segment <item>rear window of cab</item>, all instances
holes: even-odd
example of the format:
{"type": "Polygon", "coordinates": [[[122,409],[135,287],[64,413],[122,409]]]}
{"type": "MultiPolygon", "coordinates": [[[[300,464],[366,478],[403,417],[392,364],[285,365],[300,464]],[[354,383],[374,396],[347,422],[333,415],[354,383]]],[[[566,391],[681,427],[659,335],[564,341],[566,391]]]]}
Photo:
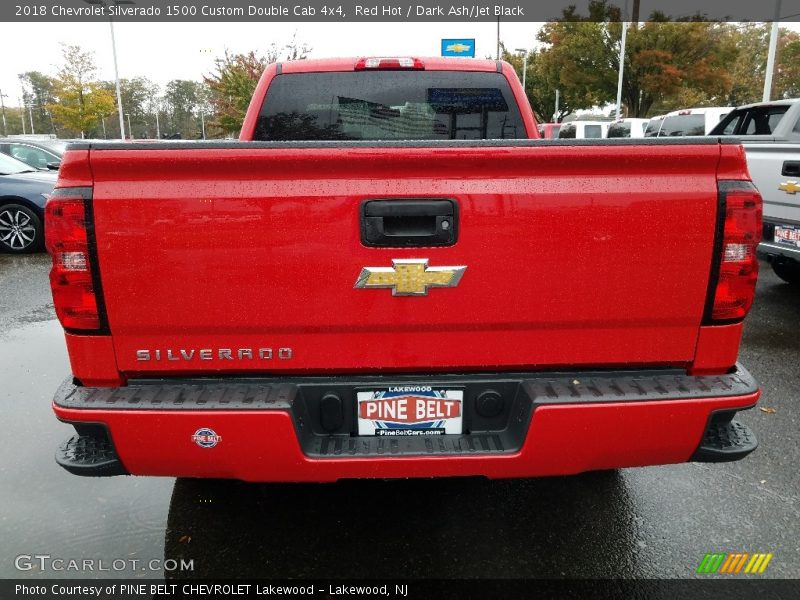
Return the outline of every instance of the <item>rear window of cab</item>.
{"type": "Polygon", "coordinates": [[[665,117],[658,134],[659,137],[666,136],[701,136],[705,135],[705,115],[701,114],[689,114],[685,115],[678,115],[665,117]]]}
{"type": "Polygon", "coordinates": [[[377,71],[306,73],[277,75],[270,85],[258,118],[254,139],[265,141],[382,140],[523,139],[528,137],[516,102],[503,73],[440,71],[377,71]]]}
{"type": "Polygon", "coordinates": [[[614,123],[609,126],[607,134],[607,138],[627,138],[631,137],[631,122],[621,122],[619,123],[614,123]]]}

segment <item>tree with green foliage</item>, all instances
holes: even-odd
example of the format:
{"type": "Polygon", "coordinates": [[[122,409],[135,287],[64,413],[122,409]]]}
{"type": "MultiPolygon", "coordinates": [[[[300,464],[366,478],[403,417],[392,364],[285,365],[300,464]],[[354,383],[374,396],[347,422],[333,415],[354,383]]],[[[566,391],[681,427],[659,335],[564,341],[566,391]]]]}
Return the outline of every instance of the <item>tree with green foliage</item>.
{"type": "MultiPolygon", "coordinates": [[[[562,95],[559,99],[559,110],[558,115],[554,115],[557,85],[547,79],[543,71],[539,53],[531,50],[528,54],[525,92],[538,123],[548,122],[555,116],[556,120],[560,122],[564,117],[572,113],[574,109],[562,95]]],[[[522,70],[525,63],[523,53],[510,53],[501,42],[501,58],[512,65],[522,81],[522,70]]]]}
{"type": "Polygon", "coordinates": [[[252,51],[247,54],[231,54],[226,50],[224,56],[215,60],[215,73],[206,77],[204,81],[211,91],[214,108],[214,118],[210,124],[217,129],[230,134],[241,129],[247,109],[259,79],[263,73],[268,63],[266,59],[257,55],[252,51]]]}
{"type": "MultiPolygon", "coordinates": [[[[688,103],[718,104],[725,101],[731,87],[731,77],[727,68],[736,55],[723,41],[729,29],[726,24],[698,21],[669,22],[663,15],[653,14],[650,21],[630,27],[627,37],[622,97],[628,116],[643,117],[655,106],[663,110],[688,103]]],[[[562,20],[546,23],[537,36],[543,46],[537,59],[547,84],[560,89],[567,104],[577,109],[614,102],[616,95],[622,25],[619,8],[603,0],[590,0],[588,20],[579,20],[572,9],[565,9],[562,20]]]]}
{"type": "Polygon", "coordinates": [[[9,135],[18,135],[24,133],[22,131],[29,132],[29,124],[27,120],[29,116],[23,108],[15,106],[9,106],[5,106],[6,120],[6,133],[9,135]],[[23,131],[23,120],[25,123],[23,131]]]}
{"type": "Polygon", "coordinates": [[[213,117],[214,113],[213,95],[211,89],[205,82],[200,82],[197,88],[197,102],[196,109],[201,121],[202,128],[201,133],[204,139],[210,137],[214,137],[213,132],[209,132],[209,127],[205,125],[207,120],[213,117]]]}
{"type": "MultiPolygon", "coordinates": [[[[120,79],[120,93],[125,119],[126,130],[129,118],[132,131],[126,131],[126,134],[135,138],[148,138],[155,137],[156,130],[154,114],[152,110],[152,106],[160,91],[158,86],[146,77],[139,76],[129,79],[120,79]]],[[[116,86],[114,81],[106,81],[102,83],[103,89],[116,98],[116,86]]],[[[118,123],[108,123],[114,132],[114,137],[118,132],[118,123]]]]}
{"type": "MultiPolygon", "coordinates": [[[[668,22],[650,21],[629,30],[623,86],[623,104],[628,108],[628,117],[646,117],[653,107],[658,107],[661,112],[689,106],[704,106],[725,105],[732,86],[732,79],[729,69],[736,56],[724,42],[729,30],[727,24],[701,21],[681,22],[668,22]]],[[[619,24],[615,24],[621,33],[619,24]]]]}
{"type": "MultiPolygon", "coordinates": [[[[727,104],[735,106],[762,100],[771,25],[763,23],[743,23],[731,26],[726,42],[735,58],[730,65],[732,85],[727,104]]],[[[800,96],[800,34],[780,27],[777,45],[775,67],[773,76],[772,99],[790,98],[800,96]]]]}
{"type": "Polygon", "coordinates": [[[31,107],[27,117],[33,116],[34,130],[38,133],[57,133],[52,116],[47,107],[53,102],[54,79],[38,71],[29,71],[18,75],[23,91],[23,101],[25,105],[31,107]]]}
{"type": "Polygon", "coordinates": [[[113,113],[115,107],[114,96],[103,88],[101,84],[93,79],[96,71],[92,53],[82,50],[79,46],[63,45],[62,50],[64,63],[54,82],[52,93],[54,101],[47,105],[57,125],[67,130],[68,135],[84,137],[86,133],[96,131],[101,118],[113,113]]]}
{"type": "Polygon", "coordinates": [[[552,90],[553,107],[556,89],[560,90],[560,104],[571,111],[588,108],[608,102],[616,93],[616,76],[615,69],[618,59],[612,56],[614,44],[613,36],[615,23],[608,23],[612,19],[619,19],[619,9],[610,6],[602,0],[592,0],[589,4],[589,15],[583,21],[576,15],[574,6],[563,10],[562,20],[547,23],[538,31],[537,38],[541,45],[535,62],[543,84],[552,90]]]}
{"type": "Polygon", "coordinates": [[[769,40],[769,26],[763,23],[744,23],[737,25],[731,25],[729,33],[725,42],[736,57],[729,66],[732,84],[725,104],[735,106],[755,102],[761,100],[765,75],[767,51],[769,40]]]}
{"type": "Polygon", "coordinates": [[[130,117],[133,138],[156,138],[155,120],[151,108],[153,101],[160,93],[159,86],[147,78],[139,76],[129,79],[120,79],[120,92],[124,112],[130,117]]]}
{"type": "Polygon", "coordinates": [[[781,29],[781,34],[778,46],[778,59],[776,63],[773,98],[795,98],[800,97],[800,36],[797,32],[781,29]]]}
{"type": "Polygon", "coordinates": [[[195,115],[198,105],[198,99],[201,83],[189,80],[172,80],[166,86],[163,100],[164,104],[165,119],[161,127],[162,133],[172,136],[177,135],[184,139],[196,139],[200,137],[200,126],[195,115]]]}

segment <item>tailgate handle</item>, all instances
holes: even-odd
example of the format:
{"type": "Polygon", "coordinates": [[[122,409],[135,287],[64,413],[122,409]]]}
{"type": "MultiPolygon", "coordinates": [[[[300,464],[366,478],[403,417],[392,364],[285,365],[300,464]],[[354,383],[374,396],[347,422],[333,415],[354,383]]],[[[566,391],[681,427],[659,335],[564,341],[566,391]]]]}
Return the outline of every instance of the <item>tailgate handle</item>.
{"type": "Polygon", "coordinates": [[[364,245],[378,247],[420,247],[453,245],[456,241],[458,233],[458,217],[457,202],[449,199],[373,199],[362,202],[360,219],[361,223],[361,240],[364,245]]]}
{"type": "Polygon", "coordinates": [[[800,176],[800,161],[785,161],[783,164],[782,175],[787,176],[793,176],[797,177],[800,176]]]}

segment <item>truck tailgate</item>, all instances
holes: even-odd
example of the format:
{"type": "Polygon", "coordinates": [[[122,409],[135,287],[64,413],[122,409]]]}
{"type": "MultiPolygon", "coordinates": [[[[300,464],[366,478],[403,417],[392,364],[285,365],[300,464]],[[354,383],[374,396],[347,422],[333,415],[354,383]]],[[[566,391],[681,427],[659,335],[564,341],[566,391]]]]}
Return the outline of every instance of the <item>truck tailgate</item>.
{"type": "Polygon", "coordinates": [[[131,375],[228,373],[492,370],[569,366],[676,365],[692,361],[706,298],[717,208],[717,176],[721,148],[716,144],[566,145],[541,143],[436,147],[288,145],[280,148],[256,143],[212,147],[91,149],[89,158],[94,179],[93,215],[104,300],[119,369],[131,375]],[[456,244],[442,247],[366,247],[361,240],[360,209],[366,199],[449,199],[456,202],[460,224],[456,244]],[[456,287],[430,287],[426,296],[393,295],[392,290],[353,287],[364,268],[390,268],[397,259],[426,259],[431,267],[466,266],[456,287]]]}

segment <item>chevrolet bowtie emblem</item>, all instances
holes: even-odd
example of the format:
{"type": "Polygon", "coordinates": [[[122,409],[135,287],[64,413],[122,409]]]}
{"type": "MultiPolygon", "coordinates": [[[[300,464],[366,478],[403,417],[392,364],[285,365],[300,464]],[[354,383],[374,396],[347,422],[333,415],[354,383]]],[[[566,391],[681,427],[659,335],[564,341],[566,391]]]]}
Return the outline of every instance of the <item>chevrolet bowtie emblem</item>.
{"type": "Polygon", "coordinates": [[[788,181],[780,184],[779,189],[787,193],[791,194],[795,194],[800,191],[800,185],[795,181],[788,181]]]}
{"type": "Polygon", "coordinates": [[[460,43],[455,43],[446,46],[446,50],[452,52],[461,53],[468,52],[471,48],[471,46],[466,44],[460,43]]]}
{"type": "Polygon", "coordinates": [[[355,284],[355,288],[391,288],[393,296],[423,296],[427,295],[429,287],[453,287],[457,286],[467,266],[428,267],[428,259],[392,259],[393,267],[364,267],[359,275],[355,284]]]}

